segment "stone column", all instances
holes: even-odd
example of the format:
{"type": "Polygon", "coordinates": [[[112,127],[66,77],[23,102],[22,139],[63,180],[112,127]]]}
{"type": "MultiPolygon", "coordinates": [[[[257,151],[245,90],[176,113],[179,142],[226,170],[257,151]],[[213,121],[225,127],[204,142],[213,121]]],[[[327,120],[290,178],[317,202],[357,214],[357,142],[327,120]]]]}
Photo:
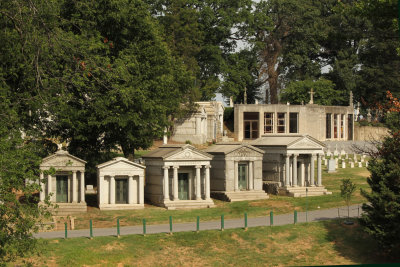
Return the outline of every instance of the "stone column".
{"type": "Polygon", "coordinates": [[[134,194],[135,194],[133,186],[133,176],[128,176],[128,204],[133,204],[134,202],[134,194]]]}
{"type": "Polygon", "coordinates": [[[109,193],[110,197],[109,202],[111,204],[115,204],[115,180],[114,176],[110,176],[109,193]]]}
{"type": "Polygon", "coordinates": [[[47,191],[49,192],[47,192],[50,198],[50,201],[54,201],[55,200],[54,196],[50,196],[50,195],[52,192],[52,177],[49,173],[47,180],[47,191]]]}
{"type": "Polygon", "coordinates": [[[294,154],[293,157],[293,164],[292,164],[293,166],[292,169],[293,167],[292,186],[296,187],[297,185],[297,158],[298,154],[294,154]]]}
{"type": "Polygon", "coordinates": [[[200,172],[201,166],[195,166],[196,170],[196,200],[200,200],[201,198],[201,187],[200,172]]]}
{"type": "Polygon", "coordinates": [[[285,168],[285,186],[290,186],[290,156],[291,155],[287,154],[284,156],[286,157],[285,168]]]}
{"type": "Polygon", "coordinates": [[[78,197],[77,182],[77,175],[76,171],[72,171],[72,203],[76,203],[78,201],[78,197]]]}
{"type": "Polygon", "coordinates": [[[195,133],[196,135],[200,135],[201,133],[201,126],[202,128],[201,121],[201,117],[195,117],[195,133]]]}
{"type": "Polygon", "coordinates": [[[318,186],[322,186],[322,176],[321,159],[321,154],[318,154],[317,157],[317,184],[318,186]]]}
{"type": "Polygon", "coordinates": [[[40,202],[43,202],[45,198],[45,185],[43,181],[44,177],[44,176],[43,172],[40,172],[40,178],[39,182],[40,186],[40,202]]]}
{"type": "Polygon", "coordinates": [[[255,162],[251,161],[249,163],[249,190],[254,190],[254,173],[253,171],[254,163],[255,162]]]}
{"type": "Polygon", "coordinates": [[[178,196],[178,172],[179,166],[173,166],[173,200],[175,201],[179,199],[178,196]]]}
{"type": "Polygon", "coordinates": [[[312,153],[311,158],[310,175],[310,186],[315,186],[315,172],[314,174],[315,166],[315,155],[313,154],[312,153]]]}
{"type": "Polygon", "coordinates": [[[85,203],[85,172],[83,171],[81,171],[80,182],[80,203],[85,203]]]}
{"type": "Polygon", "coordinates": [[[302,161],[300,165],[300,186],[303,187],[305,186],[305,165],[303,161],[302,161]]]}
{"type": "Polygon", "coordinates": [[[139,188],[138,191],[139,192],[138,197],[138,203],[140,204],[144,204],[144,175],[139,175],[138,188],[139,188]]]}
{"type": "Polygon", "coordinates": [[[164,178],[163,176],[164,184],[163,182],[164,186],[164,201],[166,201],[170,200],[169,197],[169,182],[168,171],[169,167],[167,166],[165,166],[163,167],[164,171],[164,178]]]}
{"type": "Polygon", "coordinates": [[[238,191],[239,190],[238,181],[238,163],[236,160],[234,163],[234,191],[238,191]]]}
{"type": "Polygon", "coordinates": [[[206,200],[210,200],[210,170],[211,166],[210,165],[206,165],[205,168],[205,198],[206,200]]]}

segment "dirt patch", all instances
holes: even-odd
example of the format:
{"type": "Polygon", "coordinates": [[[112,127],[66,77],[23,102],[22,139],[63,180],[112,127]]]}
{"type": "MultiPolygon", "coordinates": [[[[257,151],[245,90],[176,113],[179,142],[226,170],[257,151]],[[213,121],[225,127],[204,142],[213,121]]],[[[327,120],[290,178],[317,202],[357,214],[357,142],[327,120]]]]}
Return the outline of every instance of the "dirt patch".
{"type": "Polygon", "coordinates": [[[260,201],[254,201],[250,203],[249,202],[249,206],[258,207],[266,207],[283,208],[291,208],[293,207],[291,203],[285,201],[273,200],[262,200],[260,201]]]}
{"type": "Polygon", "coordinates": [[[357,174],[358,175],[364,177],[369,177],[370,176],[370,172],[369,171],[364,169],[364,170],[359,171],[357,174]]]}
{"type": "Polygon", "coordinates": [[[101,247],[100,250],[111,251],[118,250],[122,250],[126,248],[125,244],[118,242],[112,242],[114,243],[110,243],[101,247]]]}

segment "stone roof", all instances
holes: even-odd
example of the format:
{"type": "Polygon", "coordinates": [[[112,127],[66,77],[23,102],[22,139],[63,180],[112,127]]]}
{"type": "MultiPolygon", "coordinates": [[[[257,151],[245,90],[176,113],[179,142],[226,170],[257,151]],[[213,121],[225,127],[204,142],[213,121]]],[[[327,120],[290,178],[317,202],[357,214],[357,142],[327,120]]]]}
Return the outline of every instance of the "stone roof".
{"type": "Polygon", "coordinates": [[[116,157],[111,160],[97,165],[96,167],[100,169],[115,164],[119,162],[123,162],[130,165],[140,168],[145,169],[146,167],[144,165],[133,162],[123,157],[116,157]]]}
{"type": "Polygon", "coordinates": [[[87,162],[79,158],[68,153],[68,151],[62,150],[58,150],[57,152],[49,156],[44,158],[41,165],[46,165],[45,163],[53,160],[57,158],[59,158],[64,157],[72,159],[81,163],[86,164],[87,162]]]}
{"type": "Polygon", "coordinates": [[[292,135],[265,135],[255,140],[250,142],[251,145],[256,146],[282,146],[289,147],[294,144],[299,142],[302,140],[309,140],[325,148],[325,144],[310,136],[308,135],[294,134],[292,135]]]}
{"type": "Polygon", "coordinates": [[[165,159],[182,151],[188,149],[203,155],[204,156],[209,158],[213,158],[212,157],[211,155],[207,153],[197,149],[193,146],[188,144],[166,144],[168,145],[163,145],[159,147],[159,148],[148,153],[142,157],[143,159],[152,158],[160,158],[165,159]]]}
{"type": "Polygon", "coordinates": [[[245,147],[260,153],[264,155],[264,151],[251,145],[244,143],[236,142],[232,142],[230,143],[220,143],[212,146],[204,150],[206,152],[212,154],[228,154],[233,152],[243,147],[245,147]]]}

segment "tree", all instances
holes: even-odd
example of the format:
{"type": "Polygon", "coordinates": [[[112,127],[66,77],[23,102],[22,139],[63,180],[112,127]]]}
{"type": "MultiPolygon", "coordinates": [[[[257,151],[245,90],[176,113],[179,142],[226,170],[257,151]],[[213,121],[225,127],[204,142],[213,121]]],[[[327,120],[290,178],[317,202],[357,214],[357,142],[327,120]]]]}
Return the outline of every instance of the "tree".
{"type": "Polygon", "coordinates": [[[350,202],[353,194],[356,189],[356,185],[348,178],[346,179],[342,179],[342,183],[340,186],[341,197],[344,199],[348,209],[348,219],[350,216],[350,202]]]}
{"type": "Polygon", "coordinates": [[[362,195],[366,198],[367,202],[362,207],[364,212],[361,219],[361,223],[365,228],[366,232],[373,236],[380,244],[383,252],[395,255],[400,251],[400,228],[398,227],[400,222],[400,133],[399,129],[400,121],[400,104],[397,98],[395,98],[389,93],[389,104],[390,108],[385,110],[395,114],[392,119],[397,117],[397,125],[390,130],[390,135],[383,140],[382,144],[378,146],[378,152],[370,154],[372,157],[368,169],[371,174],[367,181],[372,191],[361,190],[362,195]]]}

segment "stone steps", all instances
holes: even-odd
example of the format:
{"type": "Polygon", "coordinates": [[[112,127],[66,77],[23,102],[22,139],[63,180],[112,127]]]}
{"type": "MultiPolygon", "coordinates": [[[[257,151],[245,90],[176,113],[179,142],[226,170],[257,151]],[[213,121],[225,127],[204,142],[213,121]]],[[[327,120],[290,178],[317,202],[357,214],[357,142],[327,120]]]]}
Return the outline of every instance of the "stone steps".
{"type": "Polygon", "coordinates": [[[224,193],[226,196],[229,202],[244,201],[254,200],[267,199],[269,198],[268,194],[263,191],[238,191],[236,192],[226,192],[224,193]]]}
{"type": "Polygon", "coordinates": [[[62,216],[80,213],[84,213],[87,212],[87,207],[86,203],[56,203],[58,206],[58,208],[52,210],[52,213],[53,215],[62,216]]]}
{"type": "Polygon", "coordinates": [[[322,186],[322,187],[292,187],[284,188],[285,192],[286,190],[286,195],[293,197],[297,197],[316,196],[327,195],[332,194],[332,192],[328,192],[326,188],[322,186]],[[306,188],[308,189],[308,192],[306,192],[306,188]]]}
{"type": "Polygon", "coordinates": [[[211,199],[209,200],[184,200],[172,201],[164,202],[164,206],[169,210],[182,209],[188,209],[205,208],[209,208],[214,207],[214,203],[211,199]]]}

